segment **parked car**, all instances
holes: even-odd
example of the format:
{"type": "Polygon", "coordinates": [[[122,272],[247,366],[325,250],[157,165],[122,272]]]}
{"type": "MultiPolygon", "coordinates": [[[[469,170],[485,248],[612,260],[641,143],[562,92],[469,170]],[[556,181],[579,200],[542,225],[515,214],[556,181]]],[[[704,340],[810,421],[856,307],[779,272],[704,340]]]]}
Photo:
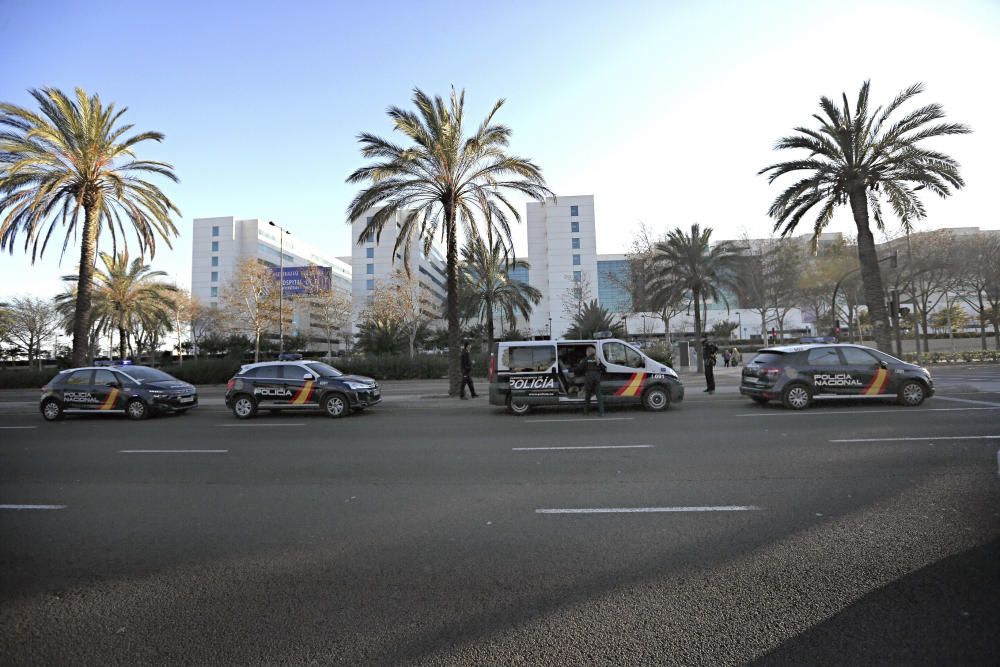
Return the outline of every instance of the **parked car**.
{"type": "Polygon", "coordinates": [[[226,404],[238,419],[253,418],[259,409],[266,409],[274,413],[286,410],[321,410],[331,417],[342,417],[378,404],[381,400],[381,390],[376,381],[370,378],[344,374],[328,364],[311,359],[291,362],[264,362],[246,365],[227,383],[226,404]]]}
{"type": "Polygon", "coordinates": [[[124,414],[132,419],[142,419],[158,413],[184,413],[198,405],[198,395],[195,387],[157,369],[143,366],[128,365],[110,367],[96,366],[63,370],[43,387],[39,408],[47,421],[62,420],[66,415],[87,413],[124,414]]]}

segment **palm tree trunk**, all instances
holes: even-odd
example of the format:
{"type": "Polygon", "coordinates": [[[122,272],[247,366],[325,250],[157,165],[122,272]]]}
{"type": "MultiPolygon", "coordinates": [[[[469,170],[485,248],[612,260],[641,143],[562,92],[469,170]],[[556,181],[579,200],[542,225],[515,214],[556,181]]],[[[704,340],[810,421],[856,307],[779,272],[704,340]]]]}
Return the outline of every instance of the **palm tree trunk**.
{"type": "MultiPolygon", "coordinates": [[[[700,294],[698,290],[693,290],[695,330],[695,345],[698,346],[701,344],[702,336],[702,323],[700,307],[700,294]]],[[[697,349],[697,371],[700,373],[704,372],[704,366],[703,353],[702,349],[697,349]]]]}
{"type": "Polygon", "coordinates": [[[126,330],[124,326],[118,326],[119,344],[119,359],[123,360],[126,358],[127,350],[127,334],[126,330]]]}
{"type": "Polygon", "coordinates": [[[81,243],[81,250],[73,328],[72,365],[76,367],[84,366],[89,363],[88,342],[92,305],[94,264],[96,255],[98,223],[98,211],[95,202],[84,200],[85,215],[81,243]]]}
{"type": "Polygon", "coordinates": [[[494,327],[493,304],[491,300],[487,299],[486,301],[487,313],[487,328],[488,350],[492,352],[494,341],[494,327]]]}
{"type": "Polygon", "coordinates": [[[460,352],[461,344],[461,336],[458,297],[458,256],[456,214],[454,200],[447,200],[444,206],[445,232],[447,237],[446,260],[446,305],[449,347],[448,374],[449,378],[449,396],[458,396],[461,385],[460,352]]]}
{"type": "Polygon", "coordinates": [[[865,297],[876,343],[877,348],[884,351],[892,351],[892,337],[885,302],[885,294],[873,236],[869,224],[867,195],[862,186],[855,186],[850,193],[850,202],[858,233],[857,244],[865,297]]]}

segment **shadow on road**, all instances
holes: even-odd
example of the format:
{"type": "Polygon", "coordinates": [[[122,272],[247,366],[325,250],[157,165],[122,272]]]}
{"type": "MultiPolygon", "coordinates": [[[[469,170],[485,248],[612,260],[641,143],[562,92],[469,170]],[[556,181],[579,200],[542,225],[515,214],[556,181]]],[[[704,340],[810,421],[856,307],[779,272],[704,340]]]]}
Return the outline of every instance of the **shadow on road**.
{"type": "Polygon", "coordinates": [[[760,667],[782,665],[859,665],[864,664],[951,665],[995,664],[1000,654],[1000,604],[996,601],[1000,588],[1000,539],[931,564],[870,593],[834,616],[790,640],[753,664],[760,667]],[[988,663],[983,661],[985,656],[992,656],[988,663]]]}

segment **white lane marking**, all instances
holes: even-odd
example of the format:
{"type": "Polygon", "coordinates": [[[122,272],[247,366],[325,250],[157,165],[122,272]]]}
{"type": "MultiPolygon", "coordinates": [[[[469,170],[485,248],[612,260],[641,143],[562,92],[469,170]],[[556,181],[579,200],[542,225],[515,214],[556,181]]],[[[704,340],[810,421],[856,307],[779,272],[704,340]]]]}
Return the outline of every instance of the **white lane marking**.
{"type": "Polygon", "coordinates": [[[644,448],[653,448],[653,445],[631,445],[619,446],[603,445],[601,446],[566,446],[544,447],[514,447],[511,451],[534,451],[557,450],[584,450],[607,449],[621,449],[644,448]]]}
{"type": "Polygon", "coordinates": [[[991,406],[1000,407],[1000,403],[994,402],[981,401],[969,399],[965,399],[942,396],[936,396],[935,398],[942,400],[973,404],[984,405],[991,406]]]}
{"type": "Polygon", "coordinates": [[[214,450],[186,450],[176,449],[174,450],[119,450],[119,453],[128,454],[151,454],[174,453],[214,454],[224,453],[228,453],[229,450],[224,449],[214,450]]]}
{"type": "Polygon", "coordinates": [[[43,505],[21,504],[0,504],[0,510],[58,510],[66,508],[66,505],[43,505]]]}
{"type": "Polygon", "coordinates": [[[304,423],[259,423],[255,424],[218,424],[219,427],[284,427],[286,426],[291,427],[304,426],[304,423]]]}
{"type": "Polygon", "coordinates": [[[739,417],[760,417],[790,415],[832,415],[855,414],[900,413],[917,414],[934,411],[961,411],[994,410],[1000,409],[1000,404],[995,407],[942,408],[926,408],[916,409],[901,407],[885,410],[838,410],[834,411],[828,410],[824,411],[806,410],[795,411],[781,410],[753,413],[742,413],[734,416],[739,417]]]}
{"type": "Polygon", "coordinates": [[[593,514],[616,513],[662,513],[685,512],[719,512],[742,511],[760,511],[763,507],[752,505],[730,505],[726,506],[694,506],[660,507],[610,508],[568,508],[546,509],[536,509],[534,513],[541,514],[593,514]]]}
{"type": "Polygon", "coordinates": [[[982,435],[980,436],[950,436],[928,437],[907,437],[883,438],[836,439],[830,440],[827,442],[836,443],[878,442],[905,441],[929,441],[991,439],[1000,439],[1000,435],[982,435]]]}
{"type": "Polygon", "coordinates": [[[37,426],[0,426],[0,429],[33,429],[37,428],[37,426]]]}
{"type": "Polygon", "coordinates": [[[545,423],[568,422],[577,422],[584,421],[588,422],[601,421],[616,421],[631,420],[635,418],[631,417],[599,417],[595,418],[583,417],[578,418],[548,419],[531,419],[525,420],[525,423],[545,423]]]}

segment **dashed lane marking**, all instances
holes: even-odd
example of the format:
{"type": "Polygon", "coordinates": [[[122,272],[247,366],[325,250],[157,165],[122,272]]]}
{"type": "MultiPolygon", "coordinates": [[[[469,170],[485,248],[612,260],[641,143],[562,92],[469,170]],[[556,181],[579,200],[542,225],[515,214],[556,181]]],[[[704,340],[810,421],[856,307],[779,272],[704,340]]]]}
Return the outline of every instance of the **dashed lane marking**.
{"type": "Polygon", "coordinates": [[[883,410],[826,410],[822,411],[810,410],[778,410],[763,412],[735,414],[736,417],[764,417],[788,415],[831,415],[892,413],[914,415],[930,412],[949,411],[963,411],[996,410],[1000,409],[1000,404],[996,404],[996,407],[941,408],[926,408],[916,409],[901,407],[883,410]]]}
{"type": "Polygon", "coordinates": [[[250,424],[216,424],[220,427],[270,427],[293,427],[304,426],[304,423],[252,423],[250,424]]]}
{"type": "Polygon", "coordinates": [[[14,430],[27,429],[34,429],[38,426],[0,426],[0,429],[14,430]]]}
{"type": "Polygon", "coordinates": [[[119,453],[128,454],[177,454],[181,453],[186,454],[221,454],[228,453],[229,450],[224,449],[216,450],[188,450],[174,449],[172,450],[119,450],[119,453]]]}
{"type": "Polygon", "coordinates": [[[958,398],[938,395],[940,396],[934,397],[940,400],[957,402],[980,405],[1000,407],[1000,403],[958,398]]]}
{"type": "Polygon", "coordinates": [[[760,511],[763,507],[752,505],[727,505],[725,506],[689,506],[667,507],[643,507],[621,508],[572,508],[536,509],[534,513],[541,514],[597,514],[620,513],[675,513],[698,512],[723,512],[760,511]]]}
{"type": "Polygon", "coordinates": [[[525,420],[525,423],[546,423],[569,422],[585,422],[608,421],[618,421],[633,420],[633,417],[582,417],[578,418],[546,419],[531,419],[525,420]]]}
{"type": "Polygon", "coordinates": [[[829,440],[830,443],[849,443],[872,442],[914,441],[935,441],[958,440],[995,439],[1000,439],[1000,435],[981,435],[977,436],[949,436],[927,437],[906,437],[882,438],[835,439],[829,440]]]}
{"type": "Polygon", "coordinates": [[[0,510],[56,510],[65,509],[67,505],[50,505],[28,504],[0,504],[0,510]]]}
{"type": "Polygon", "coordinates": [[[592,450],[615,449],[630,449],[653,448],[653,445],[624,445],[620,446],[604,445],[598,446],[566,446],[544,447],[514,447],[511,451],[526,451],[569,450],[592,450]]]}

